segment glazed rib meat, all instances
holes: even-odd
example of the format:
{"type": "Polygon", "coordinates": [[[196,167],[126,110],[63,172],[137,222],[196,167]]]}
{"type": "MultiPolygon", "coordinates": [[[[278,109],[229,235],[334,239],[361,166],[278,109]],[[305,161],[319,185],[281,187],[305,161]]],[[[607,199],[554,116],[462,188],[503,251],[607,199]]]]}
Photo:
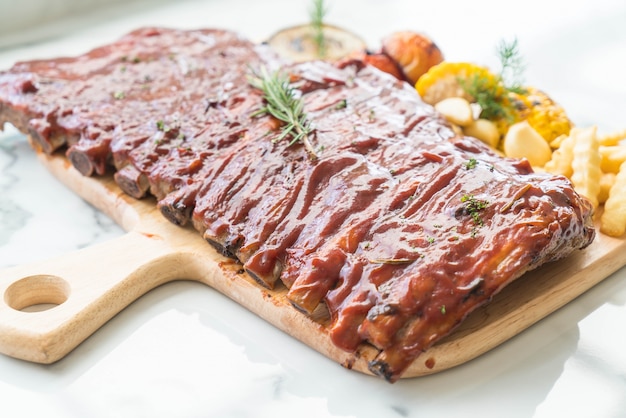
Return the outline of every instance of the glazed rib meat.
{"type": "Polygon", "coordinates": [[[533,172],[528,162],[502,158],[475,139],[457,135],[431,107],[424,104],[412,87],[358,61],[283,64],[269,51],[227,31],[148,28],[132,32],[116,42],[77,57],[19,63],[0,75],[0,123],[8,122],[29,135],[35,145],[48,153],[64,149],[71,163],[85,176],[112,173],[120,188],[137,199],[152,193],[166,219],[181,226],[190,222],[219,252],[239,260],[247,272],[263,287],[285,286],[287,298],[298,310],[310,314],[323,304],[330,313],[329,337],[339,347],[350,352],[365,342],[379,348],[379,356],[369,365],[372,372],[394,382],[418,355],[455,329],[465,317],[527,271],[589,245],[594,237],[591,205],[575,192],[567,179],[533,172]],[[311,158],[302,145],[275,141],[282,124],[271,117],[254,115],[265,105],[263,94],[248,83],[248,75],[264,66],[285,72],[302,101],[313,131],[310,137],[318,158],[311,158]]]}

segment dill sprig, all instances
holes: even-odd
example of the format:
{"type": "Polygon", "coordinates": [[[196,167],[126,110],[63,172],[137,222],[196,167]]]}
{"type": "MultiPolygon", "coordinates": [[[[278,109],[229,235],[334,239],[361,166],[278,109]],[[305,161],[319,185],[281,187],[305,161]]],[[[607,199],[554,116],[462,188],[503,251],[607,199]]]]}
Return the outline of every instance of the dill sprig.
{"type": "Polygon", "coordinates": [[[313,0],[312,6],[309,12],[310,16],[310,25],[313,31],[313,40],[317,48],[318,57],[323,58],[326,54],[326,39],[324,35],[324,19],[327,13],[327,9],[324,4],[324,0],[313,0]]]}
{"type": "Polygon", "coordinates": [[[304,104],[302,99],[296,97],[294,90],[290,83],[288,76],[278,71],[270,74],[264,66],[259,73],[254,72],[248,79],[251,86],[260,90],[264,93],[264,97],[266,105],[254,113],[252,117],[265,114],[268,114],[285,123],[282,127],[281,132],[272,142],[277,142],[290,137],[289,147],[297,142],[301,142],[312,159],[318,159],[308,137],[313,130],[303,109],[304,104]]]}
{"type": "Polygon", "coordinates": [[[525,67],[519,48],[518,40],[509,42],[502,40],[496,48],[501,67],[499,74],[493,79],[480,74],[474,74],[466,80],[460,79],[460,84],[467,94],[474,98],[481,108],[481,117],[492,120],[503,119],[509,123],[514,120],[516,110],[513,103],[509,98],[510,93],[525,94],[526,90],[522,86],[522,77],[525,67]]]}
{"type": "Polygon", "coordinates": [[[514,118],[514,110],[508,102],[507,93],[497,77],[495,82],[491,79],[478,74],[472,74],[467,80],[463,79],[459,79],[460,84],[467,94],[474,98],[475,102],[480,106],[481,110],[480,117],[491,120],[503,119],[508,122],[512,122],[514,118]]]}
{"type": "Polygon", "coordinates": [[[526,91],[522,88],[523,74],[525,68],[525,64],[520,52],[519,47],[518,40],[515,38],[511,43],[502,40],[497,46],[496,51],[500,61],[501,67],[500,76],[506,89],[513,92],[522,94],[526,91]]]}

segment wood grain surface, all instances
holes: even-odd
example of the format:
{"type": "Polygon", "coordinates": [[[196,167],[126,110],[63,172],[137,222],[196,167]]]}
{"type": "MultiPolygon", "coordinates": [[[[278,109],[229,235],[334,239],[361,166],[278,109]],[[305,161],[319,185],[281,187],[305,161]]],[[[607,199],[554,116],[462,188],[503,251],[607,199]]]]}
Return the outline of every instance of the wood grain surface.
{"type": "MultiPolygon", "coordinates": [[[[53,174],[80,196],[110,216],[128,232],[124,236],[51,260],[0,270],[0,353],[38,363],[52,363],[64,357],[116,314],[147,292],[164,283],[175,280],[195,280],[211,286],[280,329],[344,366],[368,374],[367,363],[378,353],[374,347],[363,343],[357,353],[347,353],[333,346],[326,331],[327,312],[322,308],[309,317],[295,310],[286,299],[286,289],[280,287],[272,291],[262,288],[246,275],[235,261],[222,257],[192,229],[177,227],[163,218],[152,199],[136,200],[124,195],[110,178],[90,178],[81,176],[64,158],[40,155],[40,160],[53,174]],[[34,312],[28,310],[29,306],[51,304],[51,309],[34,312]]],[[[453,333],[417,358],[403,377],[414,377],[438,372],[466,362],[501,344],[580,295],[626,264],[626,239],[617,239],[599,234],[593,244],[563,260],[545,265],[527,274],[507,287],[486,306],[477,310],[453,333]]]]}

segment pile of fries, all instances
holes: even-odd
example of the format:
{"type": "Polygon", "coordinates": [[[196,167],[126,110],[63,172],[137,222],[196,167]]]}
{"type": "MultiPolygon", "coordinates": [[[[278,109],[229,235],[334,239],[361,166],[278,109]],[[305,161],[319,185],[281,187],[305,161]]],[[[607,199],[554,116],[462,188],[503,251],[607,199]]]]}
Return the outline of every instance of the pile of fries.
{"type": "Polygon", "coordinates": [[[589,199],[596,209],[603,204],[603,210],[597,212],[600,217],[600,231],[608,236],[621,237],[626,231],[626,130],[604,135],[598,135],[596,126],[585,128],[572,128],[570,135],[563,135],[557,138],[550,144],[555,150],[552,154],[551,160],[544,165],[543,170],[555,174],[563,175],[569,178],[578,192],[589,199]]]}

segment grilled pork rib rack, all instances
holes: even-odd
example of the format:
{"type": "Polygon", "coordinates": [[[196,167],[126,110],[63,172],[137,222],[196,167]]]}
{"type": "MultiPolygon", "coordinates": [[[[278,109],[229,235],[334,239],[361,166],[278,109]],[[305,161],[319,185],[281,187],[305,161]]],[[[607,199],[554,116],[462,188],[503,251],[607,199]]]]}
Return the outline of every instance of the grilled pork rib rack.
{"type": "Polygon", "coordinates": [[[263,286],[285,285],[294,308],[309,314],[324,304],[332,317],[328,330],[334,344],[352,352],[362,343],[369,343],[381,350],[369,369],[390,381],[395,381],[419,354],[450,333],[471,311],[490,300],[498,291],[525,272],[589,245],[594,236],[591,204],[575,193],[567,179],[533,172],[527,161],[504,159],[472,138],[458,136],[430,106],[424,105],[412,87],[356,60],[335,64],[318,61],[284,66],[268,50],[227,31],[148,28],[132,32],[118,41],[77,57],[19,63],[0,75],[0,125],[7,121],[29,135],[34,145],[49,154],[63,148],[75,169],[88,176],[111,172],[122,190],[136,198],[154,194],[163,215],[178,226],[190,223],[221,253],[238,259],[249,274],[263,286]],[[310,138],[319,158],[311,159],[302,145],[271,141],[280,131],[280,123],[269,116],[251,116],[264,105],[262,93],[249,85],[247,75],[262,66],[276,68],[281,65],[305,103],[304,109],[314,129],[310,138]]]}

